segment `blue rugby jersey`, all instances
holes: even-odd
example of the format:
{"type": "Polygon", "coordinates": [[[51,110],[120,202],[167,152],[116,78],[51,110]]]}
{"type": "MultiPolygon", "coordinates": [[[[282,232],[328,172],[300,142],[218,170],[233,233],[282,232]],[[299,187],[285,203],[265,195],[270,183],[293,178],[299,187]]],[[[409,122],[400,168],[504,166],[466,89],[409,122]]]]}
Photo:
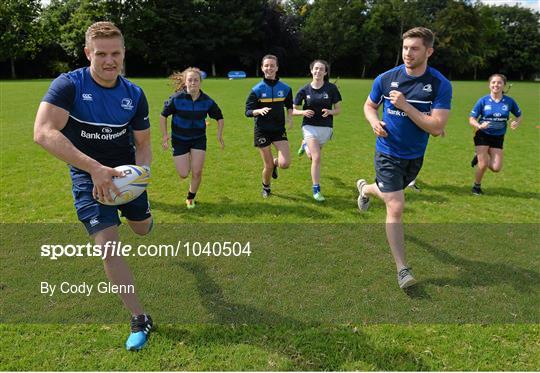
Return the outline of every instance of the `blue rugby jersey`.
{"type": "Polygon", "coordinates": [[[310,118],[304,116],[303,118],[302,125],[307,125],[327,127],[333,127],[333,116],[322,117],[322,109],[327,109],[331,110],[334,104],[341,101],[342,98],[338,89],[335,84],[325,81],[322,87],[318,89],[313,88],[310,83],[307,84],[299,90],[294,99],[294,105],[298,106],[303,104],[303,110],[313,110],[315,114],[310,118]]]}
{"type": "Polygon", "coordinates": [[[405,65],[400,65],[378,76],[375,80],[369,96],[372,102],[379,104],[383,103],[383,112],[382,119],[386,124],[385,130],[388,134],[387,138],[377,137],[376,148],[378,152],[405,159],[415,159],[423,156],[427,146],[429,134],[416,125],[405,113],[390,103],[389,91],[396,90],[402,92],[405,96],[406,100],[422,113],[430,115],[433,109],[451,109],[452,88],[450,82],[437,70],[428,66],[427,70],[422,76],[416,77],[407,75],[405,65]]]}
{"type": "Polygon", "coordinates": [[[245,115],[248,117],[253,117],[253,111],[265,107],[272,108],[266,115],[262,116],[261,115],[254,117],[255,127],[265,131],[276,132],[283,131],[285,126],[285,117],[284,108],[293,109],[292,91],[290,87],[276,78],[276,80],[270,80],[265,78],[253,87],[246,101],[246,108],[245,115]]]}
{"type": "Polygon", "coordinates": [[[174,93],[165,103],[161,115],[165,117],[173,115],[171,123],[171,133],[173,139],[184,141],[188,141],[203,138],[206,134],[206,126],[205,119],[207,115],[211,118],[217,120],[223,119],[222,113],[216,102],[207,95],[201,91],[199,97],[194,101],[189,93],[185,89],[174,93]]]}
{"type": "Polygon", "coordinates": [[[498,102],[492,99],[489,94],[478,100],[470,113],[469,117],[474,117],[480,123],[487,121],[490,123],[487,128],[480,130],[489,135],[497,136],[504,135],[507,129],[507,122],[511,112],[516,117],[520,117],[522,113],[518,105],[511,97],[503,95],[502,99],[498,102]]]}
{"type": "MultiPolygon", "coordinates": [[[[135,151],[132,130],[146,130],[150,125],[148,117],[148,104],[142,89],[119,75],[116,86],[110,88],[102,87],[93,80],[88,67],[62,74],[52,82],[42,101],[55,105],[69,112],[68,122],[61,132],[69,139],[78,150],[108,167],[114,167],[125,164],[135,164],[135,151]]],[[[73,166],[72,170],[77,171],[73,166]]]]}

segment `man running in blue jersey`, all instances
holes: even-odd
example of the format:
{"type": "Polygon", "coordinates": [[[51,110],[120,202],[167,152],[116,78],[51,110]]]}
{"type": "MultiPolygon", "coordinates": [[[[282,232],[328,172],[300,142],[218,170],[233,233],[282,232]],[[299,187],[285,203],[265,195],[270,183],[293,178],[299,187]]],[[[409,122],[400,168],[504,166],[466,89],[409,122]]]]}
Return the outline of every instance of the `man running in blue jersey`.
{"type": "Polygon", "coordinates": [[[387,209],[386,222],[386,234],[396,265],[399,288],[409,287],[416,283],[406,262],[402,218],[405,203],[404,189],[417,175],[421,168],[428,141],[429,135],[437,136],[442,135],[449,116],[452,91],[451,83],[438,71],[428,66],[427,62],[433,51],[434,36],[430,29],[417,27],[403,33],[402,57],[404,64],[394,68],[380,75],[375,79],[371,92],[364,105],[364,114],[377,137],[374,163],[376,174],[375,183],[369,184],[363,179],[356,181],[359,193],[358,204],[360,211],[367,211],[371,197],[378,197],[384,201],[387,209]],[[382,122],[379,118],[378,108],[383,103],[382,122]]]}
{"type": "MultiPolygon", "coordinates": [[[[149,168],[152,159],[147,99],[140,88],[121,76],[125,54],[123,34],[115,25],[109,22],[97,22],[89,27],[85,35],[85,54],[91,65],[61,75],[53,81],[40,105],[35,119],[34,140],[51,154],[69,164],[73,188],[74,202],[78,217],[98,245],[119,241],[118,226],[120,222],[117,209],[121,211],[133,231],[141,236],[150,232],[153,222],[146,192],[131,202],[118,206],[108,206],[98,202],[111,199],[110,190],[119,193],[111,179],[122,174],[113,167],[126,164],[137,164],[149,168]]],[[[145,313],[135,293],[122,293],[120,296],[126,308],[132,313],[131,332],[125,346],[130,350],[138,350],[145,345],[152,323],[150,316],[145,313]]],[[[111,283],[118,285],[134,285],[133,277],[124,257],[108,255],[104,261],[105,272],[111,283]]]]}

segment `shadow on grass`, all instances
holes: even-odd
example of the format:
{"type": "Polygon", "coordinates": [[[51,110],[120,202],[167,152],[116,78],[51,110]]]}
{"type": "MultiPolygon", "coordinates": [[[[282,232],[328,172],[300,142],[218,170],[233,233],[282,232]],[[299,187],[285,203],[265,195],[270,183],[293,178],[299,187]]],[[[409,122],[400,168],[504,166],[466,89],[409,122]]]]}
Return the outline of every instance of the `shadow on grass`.
{"type": "Polygon", "coordinates": [[[349,325],[336,326],[302,322],[273,312],[259,309],[252,306],[234,303],[225,299],[221,289],[207,273],[203,264],[183,262],[178,264],[196,278],[198,291],[202,303],[212,316],[214,323],[192,330],[188,330],[169,325],[160,326],[156,332],[176,342],[180,341],[197,348],[204,348],[210,346],[229,346],[233,344],[247,344],[286,356],[290,360],[292,370],[343,370],[350,366],[360,364],[358,369],[391,370],[431,370],[420,357],[400,348],[377,348],[366,334],[361,332],[360,328],[355,328],[349,325]]]}
{"type": "MultiPolygon", "coordinates": [[[[540,193],[527,191],[519,191],[509,188],[499,187],[495,187],[489,188],[482,188],[486,196],[492,196],[512,198],[531,199],[540,199],[540,193]]],[[[471,191],[472,185],[472,181],[469,183],[465,183],[459,186],[443,184],[443,185],[436,184],[430,185],[425,183],[421,183],[421,187],[431,190],[438,191],[454,195],[472,195],[471,191]]]]}
{"type": "Polygon", "coordinates": [[[499,284],[509,284],[516,290],[522,293],[536,293],[540,287],[540,273],[530,270],[503,263],[488,263],[476,260],[472,260],[453,255],[426,242],[414,236],[406,235],[406,240],[414,243],[431,254],[438,260],[443,263],[455,266],[460,269],[460,274],[458,278],[432,278],[422,281],[439,286],[471,287],[478,286],[493,286],[499,284]]]}
{"type": "MultiPolygon", "coordinates": [[[[305,205],[287,205],[258,202],[240,203],[234,203],[228,198],[223,203],[201,202],[197,202],[197,207],[193,210],[187,210],[183,203],[179,203],[175,204],[158,201],[152,201],[152,207],[153,209],[179,215],[184,215],[191,220],[199,220],[204,221],[211,217],[219,217],[225,215],[233,215],[239,217],[254,218],[262,215],[291,216],[304,217],[306,218],[316,216],[323,218],[330,218],[330,215],[305,205]],[[198,210],[203,211],[203,214],[197,214],[198,210]]],[[[296,197],[292,197],[281,195],[275,195],[274,198],[297,200],[305,202],[307,198],[296,197]]]]}

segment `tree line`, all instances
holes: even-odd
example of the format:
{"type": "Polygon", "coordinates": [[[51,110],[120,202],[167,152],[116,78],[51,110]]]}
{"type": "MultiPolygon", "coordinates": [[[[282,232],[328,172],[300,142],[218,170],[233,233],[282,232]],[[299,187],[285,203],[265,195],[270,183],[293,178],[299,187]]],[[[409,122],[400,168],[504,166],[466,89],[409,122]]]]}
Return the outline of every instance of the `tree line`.
{"type": "Polygon", "coordinates": [[[1,0],[0,5],[0,77],[51,77],[87,63],[83,51],[85,29],[96,20],[109,20],[117,24],[124,33],[127,54],[125,72],[130,76],[163,76],[192,65],[199,67],[212,76],[225,76],[228,70],[245,70],[249,76],[259,75],[260,58],[267,53],[279,56],[281,75],[307,76],[309,61],[321,57],[331,63],[332,76],[370,77],[401,63],[401,34],[409,28],[421,25],[432,29],[436,34],[435,53],[429,62],[451,78],[472,79],[483,78],[494,72],[501,72],[514,79],[534,79],[540,72],[540,13],[517,6],[489,6],[470,0],[168,0],[51,0],[46,6],[39,0],[1,0]]]}

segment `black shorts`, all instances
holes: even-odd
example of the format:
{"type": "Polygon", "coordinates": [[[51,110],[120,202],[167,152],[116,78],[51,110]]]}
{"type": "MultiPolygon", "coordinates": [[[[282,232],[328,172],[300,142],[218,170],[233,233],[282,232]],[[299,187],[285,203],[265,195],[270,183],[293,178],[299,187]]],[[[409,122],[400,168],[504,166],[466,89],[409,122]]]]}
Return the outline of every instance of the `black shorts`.
{"type": "Polygon", "coordinates": [[[206,151],[207,145],[207,140],[206,136],[191,140],[185,140],[187,141],[175,139],[173,138],[172,142],[173,150],[173,156],[179,156],[190,152],[191,149],[197,149],[206,151]]]}
{"type": "Polygon", "coordinates": [[[375,152],[374,163],[376,174],[376,183],[381,192],[387,193],[402,190],[406,188],[408,184],[416,178],[423,164],[423,157],[412,159],[405,159],[396,157],[378,152],[375,152]]]}
{"type": "Polygon", "coordinates": [[[93,183],[90,175],[85,173],[72,174],[72,190],[76,211],[79,219],[84,225],[90,236],[111,226],[117,226],[121,224],[118,214],[118,209],[122,216],[132,221],[141,221],[145,220],[151,216],[150,207],[146,190],[135,200],[123,205],[111,206],[102,204],[95,200],[92,194],[93,187],[93,183]]]}
{"type": "Polygon", "coordinates": [[[503,149],[504,135],[490,135],[478,129],[474,137],[474,142],[475,146],[488,146],[494,148],[503,149]]]}
{"type": "Polygon", "coordinates": [[[274,142],[281,141],[288,141],[287,134],[285,129],[277,131],[266,131],[262,130],[255,126],[254,133],[254,146],[262,148],[269,146],[274,142]]]}

